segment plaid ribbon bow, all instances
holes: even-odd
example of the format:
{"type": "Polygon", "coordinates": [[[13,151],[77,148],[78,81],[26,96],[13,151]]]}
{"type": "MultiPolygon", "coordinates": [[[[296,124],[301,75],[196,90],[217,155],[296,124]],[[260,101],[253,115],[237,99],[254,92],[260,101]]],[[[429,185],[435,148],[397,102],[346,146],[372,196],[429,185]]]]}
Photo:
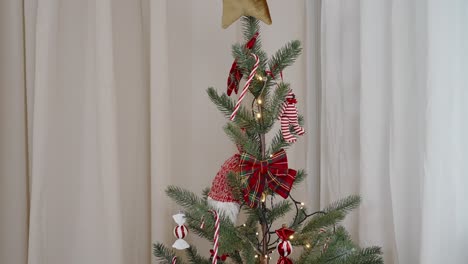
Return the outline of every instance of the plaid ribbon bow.
{"type": "Polygon", "coordinates": [[[242,153],[240,163],[240,177],[246,177],[246,180],[244,184],[244,199],[251,208],[257,207],[260,201],[266,185],[274,192],[286,199],[288,196],[296,176],[296,171],[288,168],[286,152],[282,149],[266,160],[260,161],[253,156],[247,153],[242,153]]]}

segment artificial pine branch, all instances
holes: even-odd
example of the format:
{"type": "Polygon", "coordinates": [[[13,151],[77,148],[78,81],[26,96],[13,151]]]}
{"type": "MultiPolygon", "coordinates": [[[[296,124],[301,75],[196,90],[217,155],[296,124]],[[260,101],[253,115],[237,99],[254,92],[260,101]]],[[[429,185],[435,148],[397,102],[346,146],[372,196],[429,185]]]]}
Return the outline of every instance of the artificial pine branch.
{"type": "Polygon", "coordinates": [[[291,144],[285,141],[282,134],[281,130],[278,130],[278,131],[273,138],[272,138],[270,147],[268,151],[267,150],[267,154],[272,154],[277,152],[282,149],[287,149],[291,144]]]}
{"type": "MultiPolygon", "coordinates": [[[[344,228],[338,225],[349,212],[357,207],[361,201],[359,196],[351,196],[331,204],[322,211],[309,213],[303,203],[294,199],[290,192],[288,200],[273,203],[273,197],[277,197],[267,185],[264,195],[270,197],[265,201],[261,201],[259,208],[248,208],[243,203],[243,185],[238,173],[229,172],[227,179],[236,199],[241,202],[241,208],[247,216],[246,223],[236,226],[221,215],[220,221],[219,255],[226,253],[230,255],[229,263],[268,264],[270,259],[266,256],[274,251],[279,240],[272,229],[273,223],[286,215],[288,211],[295,210],[295,214],[288,227],[296,231],[295,238],[291,243],[297,247],[303,247],[303,251],[294,264],[382,264],[381,249],[376,247],[362,249],[355,245],[344,228]]],[[[279,80],[280,73],[295,61],[301,52],[300,41],[291,41],[274,54],[270,60],[262,49],[260,33],[254,46],[249,49],[244,46],[259,30],[259,21],[251,17],[243,17],[243,25],[244,43],[233,45],[232,54],[245,78],[249,76],[255,62],[252,53],[259,56],[260,61],[256,76],[250,84],[249,91],[253,96],[251,109],[241,106],[234,121],[225,125],[225,133],[243,150],[263,161],[267,156],[290,146],[279,131],[273,138],[267,151],[266,147],[265,134],[270,131],[277,120],[279,110],[290,89],[289,85],[279,80]]],[[[189,191],[170,185],[166,191],[169,196],[186,210],[187,225],[193,233],[209,241],[213,241],[214,223],[207,201],[209,189],[205,189],[201,198],[189,191]],[[205,227],[200,228],[203,218],[205,227]]],[[[210,87],[206,90],[211,100],[226,117],[230,117],[234,109],[236,99],[228,97],[225,93],[219,95],[215,89],[210,87]]],[[[153,254],[164,263],[169,263],[175,253],[160,244],[155,244],[153,254]]],[[[193,246],[187,252],[190,263],[210,263],[209,259],[200,255],[193,246]]],[[[298,170],[293,188],[302,182],[306,176],[305,170],[298,170]]],[[[303,126],[304,118],[299,115],[299,124],[303,126]]],[[[178,264],[184,263],[178,259],[178,264]]]]}
{"type": "MultiPolygon", "coordinates": [[[[256,19],[252,17],[247,16],[243,16],[242,19],[242,30],[244,38],[244,41],[247,42],[258,32],[260,32],[260,25],[259,20],[256,19]]],[[[255,51],[260,51],[262,47],[261,40],[260,36],[256,42],[254,47],[253,47],[255,51]]]]}
{"type": "Polygon", "coordinates": [[[186,249],[187,254],[188,258],[191,263],[204,264],[211,264],[211,262],[210,260],[199,255],[197,249],[192,244],[190,247],[186,249]]]}
{"type": "Polygon", "coordinates": [[[205,202],[207,200],[209,192],[210,192],[210,188],[208,187],[204,189],[203,189],[202,194],[202,198],[205,202]]]}
{"type": "Polygon", "coordinates": [[[293,187],[294,188],[303,182],[307,175],[305,171],[302,169],[301,169],[297,170],[297,172],[296,177],[294,182],[293,187]]]}
{"type": "Polygon", "coordinates": [[[169,186],[168,186],[166,190],[166,194],[178,204],[186,208],[192,208],[195,206],[199,206],[203,209],[207,208],[207,207],[206,203],[195,194],[192,192],[177,186],[171,186],[173,185],[169,186]]]}
{"type": "MultiPolygon", "coordinates": [[[[234,109],[235,104],[232,99],[225,94],[219,96],[217,92],[214,88],[211,87],[207,89],[207,93],[210,99],[225,116],[225,117],[229,118],[234,109]]],[[[245,109],[245,108],[241,106],[234,120],[235,123],[240,127],[248,129],[249,128],[255,128],[256,124],[255,120],[251,117],[250,112],[245,109]]]]}
{"type": "Polygon", "coordinates": [[[288,92],[289,92],[290,88],[289,84],[281,82],[275,90],[275,91],[270,99],[269,97],[265,105],[265,110],[266,114],[264,120],[264,127],[263,125],[264,131],[261,131],[265,133],[269,132],[272,127],[277,120],[278,116],[279,110],[285,99],[288,92]]]}
{"type": "Polygon", "coordinates": [[[242,194],[242,189],[241,184],[238,173],[230,172],[229,172],[227,176],[227,178],[229,185],[231,188],[234,198],[238,201],[242,201],[243,197],[242,194]]]}
{"type": "Polygon", "coordinates": [[[289,212],[290,212],[292,208],[292,204],[287,200],[283,200],[273,205],[270,210],[266,213],[268,221],[271,223],[277,220],[285,215],[289,212]]]}
{"type": "Polygon", "coordinates": [[[299,40],[295,40],[288,43],[274,54],[270,60],[268,64],[270,69],[275,77],[275,78],[279,77],[281,72],[287,67],[293,64],[298,57],[302,51],[301,44],[299,40]]]}
{"type": "Polygon", "coordinates": [[[231,123],[227,123],[225,127],[224,128],[225,133],[233,140],[235,144],[240,145],[243,150],[244,151],[259,158],[261,157],[260,148],[258,142],[258,141],[247,136],[239,127],[234,125],[231,123]]]}
{"type": "Polygon", "coordinates": [[[306,223],[301,231],[301,233],[305,234],[310,232],[314,232],[320,229],[320,228],[324,228],[336,225],[338,223],[344,219],[345,215],[340,211],[331,211],[329,212],[315,215],[306,223]]]}
{"type": "MultiPolygon", "coordinates": [[[[164,245],[160,243],[155,243],[157,244],[153,244],[153,255],[160,261],[162,261],[159,263],[167,264],[165,263],[170,264],[172,260],[172,259],[175,255],[175,253],[170,249],[169,249],[164,245]]],[[[179,261],[177,262],[179,263],[183,263],[185,262],[179,261]]]]}
{"type": "Polygon", "coordinates": [[[326,212],[339,211],[345,213],[347,213],[359,207],[359,206],[361,202],[361,197],[357,195],[351,195],[345,198],[344,198],[332,203],[326,207],[324,211],[326,212]]]}

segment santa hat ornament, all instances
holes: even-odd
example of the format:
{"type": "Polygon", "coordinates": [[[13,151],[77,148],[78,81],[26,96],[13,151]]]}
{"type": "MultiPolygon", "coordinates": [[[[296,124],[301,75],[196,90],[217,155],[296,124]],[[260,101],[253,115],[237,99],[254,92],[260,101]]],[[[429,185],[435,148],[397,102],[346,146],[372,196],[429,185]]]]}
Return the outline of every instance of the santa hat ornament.
{"type": "Polygon", "coordinates": [[[185,214],[181,213],[179,213],[172,216],[177,225],[179,225],[174,228],[174,235],[177,239],[172,246],[173,247],[179,250],[182,250],[190,247],[190,245],[184,240],[182,239],[187,236],[189,231],[185,225],[186,218],[185,214]]]}
{"type": "Polygon", "coordinates": [[[280,256],[278,260],[277,264],[292,264],[293,262],[288,258],[286,257],[289,256],[292,252],[292,246],[290,241],[289,240],[294,233],[295,233],[294,230],[286,228],[284,225],[283,227],[275,231],[278,236],[280,240],[277,246],[277,250],[280,256]]]}
{"type": "Polygon", "coordinates": [[[239,165],[240,163],[240,154],[235,154],[235,155],[226,160],[216,175],[212,183],[212,186],[208,195],[208,204],[220,214],[229,219],[235,224],[240,208],[239,201],[235,199],[233,193],[232,189],[229,185],[228,178],[228,174],[231,172],[235,173],[239,173],[240,169],[239,165]]]}

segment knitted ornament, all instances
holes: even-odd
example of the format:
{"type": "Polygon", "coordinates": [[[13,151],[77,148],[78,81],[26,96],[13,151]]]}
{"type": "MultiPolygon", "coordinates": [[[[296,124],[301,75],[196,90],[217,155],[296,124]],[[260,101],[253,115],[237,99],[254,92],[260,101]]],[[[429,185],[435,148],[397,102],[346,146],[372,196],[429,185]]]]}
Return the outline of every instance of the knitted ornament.
{"type": "Polygon", "coordinates": [[[281,120],[281,130],[284,140],[289,143],[293,143],[297,140],[295,136],[290,132],[290,126],[292,126],[294,131],[298,135],[303,135],[305,132],[304,128],[299,125],[298,118],[298,113],[296,105],[297,101],[293,92],[290,90],[286,97],[286,99],[282,105],[277,119],[281,120]]]}
{"type": "Polygon", "coordinates": [[[285,227],[282,227],[282,228],[275,231],[278,236],[280,240],[277,246],[277,250],[280,256],[278,260],[277,264],[292,264],[293,262],[288,258],[286,257],[289,256],[292,252],[292,246],[290,240],[289,242],[290,236],[294,234],[294,231],[285,227]]]}
{"type": "Polygon", "coordinates": [[[220,214],[230,219],[235,224],[237,217],[240,208],[239,201],[235,199],[233,193],[232,189],[229,185],[228,178],[228,174],[231,172],[235,173],[239,173],[239,169],[240,155],[235,153],[235,155],[226,160],[216,175],[212,183],[212,186],[208,195],[208,204],[220,214]]]}
{"type": "Polygon", "coordinates": [[[190,247],[190,245],[184,240],[182,239],[187,236],[189,232],[186,226],[184,225],[186,220],[185,214],[181,213],[179,213],[172,216],[177,225],[179,225],[174,228],[174,235],[177,239],[172,246],[178,250],[182,250],[190,247]]]}

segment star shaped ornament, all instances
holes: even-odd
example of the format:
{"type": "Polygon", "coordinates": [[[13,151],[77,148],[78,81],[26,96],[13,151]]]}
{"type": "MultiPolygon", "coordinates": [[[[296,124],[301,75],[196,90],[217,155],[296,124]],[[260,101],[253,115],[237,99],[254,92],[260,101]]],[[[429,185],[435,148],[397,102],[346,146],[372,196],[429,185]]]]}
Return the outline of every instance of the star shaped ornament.
{"type": "Polygon", "coordinates": [[[269,25],[272,23],[272,22],[268,6],[266,0],[223,0],[223,5],[222,28],[227,28],[228,27],[242,16],[251,16],[256,18],[260,20],[269,25]]]}

